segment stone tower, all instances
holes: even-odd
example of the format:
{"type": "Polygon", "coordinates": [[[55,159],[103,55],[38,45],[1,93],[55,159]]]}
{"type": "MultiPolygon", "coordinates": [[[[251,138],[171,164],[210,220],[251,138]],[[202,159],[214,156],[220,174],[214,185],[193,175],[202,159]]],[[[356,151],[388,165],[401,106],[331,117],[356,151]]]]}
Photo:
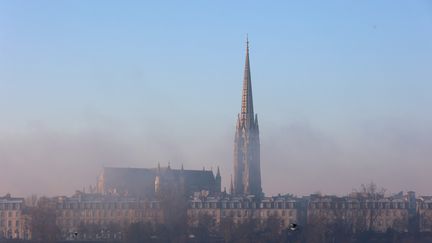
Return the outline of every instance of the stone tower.
{"type": "Polygon", "coordinates": [[[246,44],[246,56],[244,73],[242,97],[241,112],[238,116],[236,128],[234,147],[234,194],[239,195],[254,195],[258,197],[262,196],[260,168],[260,150],[259,131],[257,115],[254,112],[253,108],[252,89],[249,58],[249,43],[247,39],[246,44]]]}
{"type": "Polygon", "coordinates": [[[215,182],[216,186],[214,187],[216,188],[215,191],[217,192],[221,192],[221,178],[219,166],[217,168],[217,173],[215,177],[215,182]]]}

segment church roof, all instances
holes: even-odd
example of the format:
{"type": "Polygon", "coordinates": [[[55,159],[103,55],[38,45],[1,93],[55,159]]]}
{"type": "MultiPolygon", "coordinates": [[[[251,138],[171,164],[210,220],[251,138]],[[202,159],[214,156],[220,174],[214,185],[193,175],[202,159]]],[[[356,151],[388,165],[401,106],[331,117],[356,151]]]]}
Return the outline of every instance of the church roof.
{"type": "Polygon", "coordinates": [[[168,167],[148,168],[127,168],[105,167],[99,178],[103,183],[103,191],[107,192],[115,190],[118,193],[142,197],[150,197],[154,196],[155,180],[156,176],[160,176],[162,179],[176,183],[184,183],[185,188],[189,193],[193,193],[194,191],[207,190],[214,190],[215,184],[215,178],[212,171],[204,170],[190,170],[172,169],[168,167]]]}

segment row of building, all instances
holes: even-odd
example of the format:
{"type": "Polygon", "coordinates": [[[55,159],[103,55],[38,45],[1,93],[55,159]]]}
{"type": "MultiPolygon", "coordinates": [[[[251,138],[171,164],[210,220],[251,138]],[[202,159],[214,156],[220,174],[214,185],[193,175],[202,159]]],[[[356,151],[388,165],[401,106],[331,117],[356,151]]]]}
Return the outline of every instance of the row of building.
{"type": "MultiPolygon", "coordinates": [[[[299,225],[343,223],[353,231],[370,230],[381,232],[391,229],[401,232],[415,231],[420,232],[432,232],[432,197],[416,197],[412,191],[407,194],[381,198],[372,198],[359,195],[352,195],[344,197],[313,195],[299,198],[288,196],[265,197],[258,200],[253,197],[240,197],[222,193],[217,196],[198,194],[187,200],[187,218],[190,225],[197,225],[203,217],[210,218],[214,224],[218,225],[225,220],[229,220],[236,224],[240,224],[252,220],[263,222],[271,218],[279,220],[282,228],[288,228],[293,223],[299,225]]],[[[78,192],[70,197],[56,197],[51,199],[51,204],[56,216],[56,223],[64,240],[76,237],[91,239],[105,238],[118,239],[122,237],[123,230],[130,224],[138,222],[163,223],[166,219],[165,209],[158,200],[150,200],[114,195],[105,195],[97,193],[88,193],[78,192]]],[[[30,239],[32,234],[31,211],[23,198],[15,198],[8,195],[0,198],[0,238],[17,239],[30,239]]]]}

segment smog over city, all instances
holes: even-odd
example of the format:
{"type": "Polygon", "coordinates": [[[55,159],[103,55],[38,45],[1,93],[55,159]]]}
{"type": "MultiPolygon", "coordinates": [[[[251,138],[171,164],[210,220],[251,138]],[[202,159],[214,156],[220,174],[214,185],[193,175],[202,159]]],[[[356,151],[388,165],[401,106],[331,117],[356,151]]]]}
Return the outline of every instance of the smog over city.
{"type": "MultiPolygon", "coordinates": [[[[166,188],[180,191],[186,205],[196,205],[197,192],[202,203],[212,200],[221,202],[243,198],[240,205],[265,205],[266,199],[284,196],[283,203],[313,208],[313,195],[332,196],[342,199],[363,197],[375,195],[373,199],[407,203],[407,222],[419,222],[415,232],[432,232],[432,212],[430,226],[422,216],[422,202],[426,206],[432,192],[430,172],[432,168],[432,67],[432,3],[428,1],[358,1],[266,2],[254,1],[224,2],[52,1],[0,1],[0,8],[0,200],[26,199],[26,208],[41,204],[28,205],[29,198],[44,198],[63,203],[76,197],[115,197],[119,200],[153,200],[165,210],[166,188]]],[[[130,229],[112,235],[81,233],[76,226],[65,229],[58,225],[60,234],[49,240],[94,239],[125,240],[130,229]]],[[[0,238],[46,240],[35,231],[3,230],[0,217],[0,238]]],[[[373,222],[371,215],[364,232],[384,232],[390,228],[398,232],[413,233],[411,226],[397,228],[395,221],[390,224],[373,222]]],[[[183,241],[173,236],[165,242],[255,242],[223,237],[209,230],[209,239],[183,241]]],[[[292,233],[273,242],[331,242],[327,239],[314,241],[292,233]]],[[[306,210],[307,219],[290,219],[281,225],[290,229],[295,225],[313,225],[306,210]]],[[[368,242],[356,236],[349,241],[338,241],[335,235],[332,242],[368,242]]],[[[185,207],[188,217],[193,214],[194,206],[185,207]]],[[[78,219],[80,224],[103,222],[78,219]]],[[[352,226],[354,234],[361,231],[359,226],[352,226]]],[[[215,218],[215,225],[222,225],[222,219],[215,218]]],[[[164,224],[173,219],[165,219],[156,222],[164,224]]],[[[274,234],[283,236],[283,229],[274,234]]]]}

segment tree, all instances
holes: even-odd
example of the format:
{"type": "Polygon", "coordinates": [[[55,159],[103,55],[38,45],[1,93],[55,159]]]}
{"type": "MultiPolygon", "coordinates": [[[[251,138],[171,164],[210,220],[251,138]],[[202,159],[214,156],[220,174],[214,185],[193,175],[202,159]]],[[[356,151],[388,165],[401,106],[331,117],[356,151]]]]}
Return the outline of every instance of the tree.
{"type": "Polygon", "coordinates": [[[163,221],[164,227],[159,229],[166,231],[171,242],[179,242],[183,241],[182,239],[186,236],[188,224],[187,219],[187,210],[188,204],[187,197],[185,193],[174,186],[165,186],[160,188],[160,192],[158,194],[158,198],[160,202],[161,209],[164,217],[163,221]]]}
{"type": "Polygon", "coordinates": [[[58,238],[60,234],[60,230],[56,223],[56,204],[48,198],[42,196],[37,202],[37,206],[29,209],[30,220],[30,224],[32,232],[32,239],[38,242],[42,242],[46,243],[55,242],[58,238]]]}
{"type": "Polygon", "coordinates": [[[147,242],[151,242],[152,239],[156,239],[155,236],[155,232],[152,224],[150,223],[144,223],[138,222],[140,223],[134,223],[129,225],[126,230],[125,233],[124,242],[133,243],[147,242]]]}
{"type": "Polygon", "coordinates": [[[256,219],[250,219],[241,223],[237,223],[235,226],[235,230],[233,236],[233,242],[247,243],[250,242],[260,242],[260,239],[258,231],[259,229],[259,221],[256,219]]]}
{"type": "Polygon", "coordinates": [[[208,242],[210,239],[212,235],[216,235],[216,227],[215,221],[213,217],[207,214],[200,214],[197,221],[198,221],[196,226],[191,225],[190,223],[189,236],[195,237],[196,241],[203,242],[208,242]]]}
{"type": "Polygon", "coordinates": [[[356,224],[357,231],[369,231],[369,232],[373,231],[375,225],[378,217],[382,212],[383,210],[375,205],[374,205],[379,199],[383,199],[385,195],[386,189],[382,188],[378,188],[378,186],[373,182],[367,184],[362,184],[359,191],[357,195],[361,205],[364,205],[361,209],[362,215],[357,217],[355,226],[356,224]]]}
{"type": "Polygon", "coordinates": [[[280,242],[281,238],[281,233],[283,229],[282,227],[282,223],[281,219],[275,216],[270,216],[270,217],[264,220],[260,225],[260,238],[261,238],[263,242],[280,242]]]}
{"type": "Polygon", "coordinates": [[[236,231],[235,226],[235,224],[232,218],[230,217],[225,217],[227,218],[222,218],[220,223],[219,226],[219,233],[223,238],[225,242],[233,242],[234,238],[234,232],[236,231]]]}

